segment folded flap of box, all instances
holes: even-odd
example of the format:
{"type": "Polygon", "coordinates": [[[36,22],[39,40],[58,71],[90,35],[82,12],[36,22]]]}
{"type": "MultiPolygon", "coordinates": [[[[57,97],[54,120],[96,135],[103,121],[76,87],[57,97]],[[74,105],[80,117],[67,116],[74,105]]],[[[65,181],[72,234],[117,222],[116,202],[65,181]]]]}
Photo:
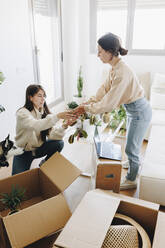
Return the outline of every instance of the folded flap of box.
{"type": "Polygon", "coordinates": [[[70,162],[63,156],[59,153],[57,152],[52,156],[45,162],[41,168],[41,169],[48,177],[61,191],[62,193],[81,173],[81,171],[70,162]]]}
{"type": "Polygon", "coordinates": [[[70,217],[71,213],[68,207],[64,197],[61,193],[59,195],[44,201],[22,210],[12,215],[7,216],[3,219],[7,232],[12,247],[17,248],[21,248],[34,242],[64,227],[64,226],[70,217]]]}
{"type": "Polygon", "coordinates": [[[91,191],[87,193],[76,209],[72,216],[67,223],[62,232],[56,240],[55,245],[62,247],[73,248],[99,248],[101,247],[105,237],[108,229],[111,223],[119,205],[120,200],[112,197],[107,196],[103,194],[91,191]]]}
{"type": "Polygon", "coordinates": [[[115,193],[111,191],[106,191],[98,189],[96,189],[93,191],[100,193],[100,192],[103,193],[110,195],[113,197],[118,198],[121,200],[119,201],[123,201],[127,202],[141,206],[158,211],[160,206],[159,204],[143,200],[142,200],[138,198],[131,197],[126,195],[120,194],[115,193]]]}
{"type": "Polygon", "coordinates": [[[164,212],[160,212],[159,210],[158,216],[155,232],[153,244],[153,246],[151,247],[156,248],[164,248],[165,246],[164,235],[165,237],[165,214],[164,212]]]}

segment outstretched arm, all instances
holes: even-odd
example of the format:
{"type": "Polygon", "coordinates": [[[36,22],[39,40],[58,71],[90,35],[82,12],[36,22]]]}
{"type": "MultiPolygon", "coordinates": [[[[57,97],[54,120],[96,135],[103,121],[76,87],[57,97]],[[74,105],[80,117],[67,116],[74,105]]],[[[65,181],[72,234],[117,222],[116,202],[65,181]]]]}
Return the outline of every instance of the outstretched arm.
{"type": "Polygon", "coordinates": [[[64,111],[66,112],[61,112],[57,114],[57,117],[60,119],[66,119],[64,120],[71,119],[76,119],[76,117],[72,111],[64,111]]]}

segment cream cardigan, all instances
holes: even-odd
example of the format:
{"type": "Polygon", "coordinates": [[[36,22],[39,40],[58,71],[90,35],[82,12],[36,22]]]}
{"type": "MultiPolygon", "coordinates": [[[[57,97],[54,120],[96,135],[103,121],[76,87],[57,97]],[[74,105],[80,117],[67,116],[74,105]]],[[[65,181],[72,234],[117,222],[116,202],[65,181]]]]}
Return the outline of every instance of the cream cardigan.
{"type": "Polygon", "coordinates": [[[65,129],[61,127],[57,128],[58,127],[53,127],[57,122],[59,120],[55,114],[50,114],[45,117],[47,118],[41,119],[42,113],[35,109],[30,112],[30,111],[23,107],[17,111],[16,118],[16,135],[15,139],[16,143],[17,146],[23,148],[27,151],[32,151],[43,144],[40,133],[43,130],[47,129],[52,128],[48,136],[48,139],[61,140],[63,137],[65,133],[65,129]]]}
{"type": "Polygon", "coordinates": [[[98,90],[96,94],[97,95],[93,97],[88,101],[88,105],[85,105],[85,111],[95,114],[99,113],[110,112],[114,109],[118,107],[122,104],[128,104],[135,101],[140,98],[144,97],[144,91],[137,78],[134,72],[120,59],[116,64],[110,71],[109,75],[105,82],[98,90]]]}

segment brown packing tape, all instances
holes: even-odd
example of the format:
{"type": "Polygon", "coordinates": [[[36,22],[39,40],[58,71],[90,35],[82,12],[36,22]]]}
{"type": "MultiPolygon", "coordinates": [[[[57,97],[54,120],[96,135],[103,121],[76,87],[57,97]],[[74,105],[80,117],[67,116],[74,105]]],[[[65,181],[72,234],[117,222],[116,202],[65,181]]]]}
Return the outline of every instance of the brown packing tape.
{"type": "Polygon", "coordinates": [[[11,243],[12,247],[21,248],[34,242],[56,231],[64,226],[68,220],[70,218],[71,214],[63,195],[62,194],[44,201],[28,208],[21,211],[15,214],[8,216],[4,218],[4,223],[11,243]]]}

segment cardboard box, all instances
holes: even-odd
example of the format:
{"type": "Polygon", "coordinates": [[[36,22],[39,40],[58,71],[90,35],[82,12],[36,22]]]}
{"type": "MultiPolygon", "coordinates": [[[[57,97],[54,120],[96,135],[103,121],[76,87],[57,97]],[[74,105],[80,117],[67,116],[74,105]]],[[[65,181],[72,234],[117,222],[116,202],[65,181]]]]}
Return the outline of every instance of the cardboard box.
{"type": "Polygon", "coordinates": [[[0,180],[0,193],[10,193],[12,185],[18,185],[26,189],[25,198],[27,199],[21,203],[21,211],[11,215],[7,215],[8,211],[4,210],[4,206],[0,202],[0,247],[3,248],[9,247],[20,248],[24,247],[64,227],[71,215],[70,210],[63,195],[63,191],[81,174],[80,170],[74,166],[60,154],[56,153],[40,168],[33,169],[5,179],[0,180]]]}
{"type": "Polygon", "coordinates": [[[96,182],[96,188],[107,190],[112,190],[116,193],[119,193],[120,189],[121,171],[122,167],[120,163],[115,163],[101,162],[97,165],[96,182]]]}
{"type": "Polygon", "coordinates": [[[61,233],[58,237],[55,243],[56,247],[75,248],[101,248],[108,229],[111,224],[113,219],[116,212],[126,215],[132,218],[137,222],[145,229],[149,236],[152,243],[153,248],[165,248],[165,237],[164,233],[165,227],[165,213],[159,211],[159,205],[134,198],[114,193],[101,190],[94,190],[87,193],[71,217],[61,233]]]}

